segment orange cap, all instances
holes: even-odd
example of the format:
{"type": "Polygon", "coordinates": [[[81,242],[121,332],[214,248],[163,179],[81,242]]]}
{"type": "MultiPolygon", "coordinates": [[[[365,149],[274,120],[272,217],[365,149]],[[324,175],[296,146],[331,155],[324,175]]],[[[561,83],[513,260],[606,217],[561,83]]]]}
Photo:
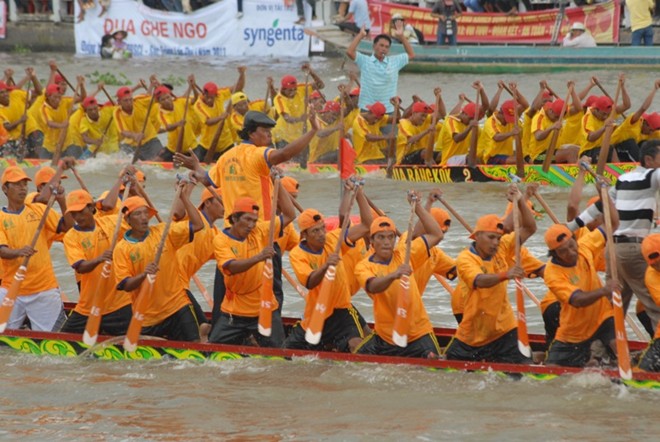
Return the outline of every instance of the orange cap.
{"type": "Polygon", "coordinates": [[[392,232],[396,232],[396,227],[394,222],[389,218],[385,216],[379,216],[372,221],[370,228],[370,237],[380,232],[386,232],[390,231],[392,232]]]}
{"type": "Polygon", "coordinates": [[[554,224],[546,231],[545,236],[545,241],[547,245],[549,250],[555,250],[567,241],[571,239],[573,235],[572,231],[564,224],[554,224]]]}
{"type": "Polygon", "coordinates": [[[451,218],[448,212],[440,208],[432,207],[430,211],[431,214],[434,218],[440,227],[443,232],[447,232],[451,224],[451,218]]]}
{"type": "Polygon", "coordinates": [[[3,172],[1,180],[3,185],[9,182],[14,183],[19,182],[26,179],[32,181],[27,175],[23,169],[18,166],[10,166],[3,172]]]}
{"type": "Polygon", "coordinates": [[[138,209],[142,207],[148,207],[150,217],[154,216],[158,212],[154,208],[150,207],[144,198],[137,196],[128,197],[124,202],[122,206],[122,210],[127,217],[133,212],[138,209]]]}
{"type": "Polygon", "coordinates": [[[600,200],[600,196],[598,195],[597,195],[590,198],[587,203],[587,207],[588,207],[594,204],[600,200]]]}
{"type": "Polygon", "coordinates": [[[473,232],[468,238],[475,239],[476,237],[476,233],[481,232],[492,232],[502,234],[504,234],[504,228],[502,219],[498,215],[494,214],[491,214],[480,217],[476,224],[475,228],[473,232]]]}
{"type": "Polygon", "coordinates": [[[653,265],[660,260],[660,234],[656,233],[648,236],[644,239],[641,245],[642,254],[649,265],[653,265]]]}
{"type": "Polygon", "coordinates": [[[259,210],[259,206],[255,200],[249,197],[243,197],[236,200],[233,207],[232,214],[241,213],[249,213],[258,214],[259,210]]]}
{"type": "MultiPolygon", "coordinates": [[[[200,202],[199,206],[197,207],[200,211],[205,202],[210,199],[215,197],[214,196],[208,189],[209,188],[204,188],[201,195],[200,202]]],[[[218,189],[215,189],[216,193],[220,196],[221,195],[219,187],[218,189]]]]}
{"type": "Polygon", "coordinates": [[[81,211],[89,205],[94,203],[92,196],[86,191],[82,189],[78,189],[71,192],[67,195],[66,200],[67,209],[66,213],[77,212],[81,211]]]}
{"type": "MultiPolygon", "coordinates": [[[[55,174],[56,170],[49,166],[44,166],[37,171],[35,175],[35,179],[34,180],[37,187],[41,185],[49,182],[55,174]]],[[[65,175],[62,175],[61,178],[66,179],[69,177],[65,175]]]]}
{"type": "Polygon", "coordinates": [[[300,231],[302,232],[306,230],[319,224],[324,224],[324,219],[321,213],[314,209],[306,209],[298,216],[297,220],[300,231]]]}
{"type": "Polygon", "coordinates": [[[299,186],[299,184],[297,180],[289,176],[285,176],[280,181],[285,190],[292,195],[295,196],[298,194],[299,186]]]}

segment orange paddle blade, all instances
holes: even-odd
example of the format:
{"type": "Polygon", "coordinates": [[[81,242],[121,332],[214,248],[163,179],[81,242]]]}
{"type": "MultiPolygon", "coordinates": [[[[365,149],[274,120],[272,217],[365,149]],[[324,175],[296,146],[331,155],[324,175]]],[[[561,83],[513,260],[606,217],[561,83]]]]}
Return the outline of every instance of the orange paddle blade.
{"type": "Polygon", "coordinates": [[[4,332],[7,326],[10,317],[23,280],[24,280],[27,268],[25,265],[21,265],[15,274],[11,285],[0,306],[0,333],[4,332]]]}
{"type": "Polygon", "coordinates": [[[612,294],[612,303],[614,308],[615,330],[618,363],[619,373],[622,379],[628,380],[632,379],[632,374],[629,351],[628,342],[625,327],[623,307],[622,299],[620,294],[615,291],[612,294]]]}
{"type": "Polygon", "coordinates": [[[519,350],[525,357],[531,357],[531,349],[527,330],[526,317],[522,287],[522,284],[520,280],[516,278],[516,290],[517,312],[517,323],[518,345],[519,350]]]}
{"type": "Polygon", "coordinates": [[[405,275],[400,278],[400,288],[399,295],[397,299],[397,305],[394,322],[393,329],[392,339],[395,344],[400,347],[406,347],[407,345],[409,325],[409,316],[408,312],[410,304],[410,297],[409,293],[410,285],[410,279],[408,275],[405,275]]]}
{"type": "Polygon", "coordinates": [[[258,330],[261,335],[267,337],[271,336],[272,330],[272,309],[273,305],[272,301],[273,295],[273,266],[272,259],[267,259],[264,265],[263,276],[263,281],[260,290],[261,297],[258,322],[258,330]]]}
{"type": "Polygon", "coordinates": [[[109,279],[112,273],[112,261],[105,261],[101,273],[101,277],[97,279],[97,284],[92,301],[92,305],[83,335],[83,341],[86,345],[93,346],[96,342],[101,321],[105,293],[101,289],[106,281],[109,279]]]}
{"type": "Polygon", "coordinates": [[[123,346],[126,351],[132,352],[136,350],[138,342],[142,329],[142,324],[144,320],[144,315],[151,301],[151,296],[156,279],[156,275],[147,274],[147,277],[140,288],[136,301],[133,306],[133,316],[132,316],[123,346]]]}
{"type": "Polygon", "coordinates": [[[315,345],[319,343],[321,338],[324,324],[326,317],[326,312],[331,310],[329,304],[331,300],[332,294],[333,283],[336,277],[336,267],[332,265],[328,267],[328,268],[324,276],[317,300],[306,331],[305,338],[308,343],[315,345]]]}

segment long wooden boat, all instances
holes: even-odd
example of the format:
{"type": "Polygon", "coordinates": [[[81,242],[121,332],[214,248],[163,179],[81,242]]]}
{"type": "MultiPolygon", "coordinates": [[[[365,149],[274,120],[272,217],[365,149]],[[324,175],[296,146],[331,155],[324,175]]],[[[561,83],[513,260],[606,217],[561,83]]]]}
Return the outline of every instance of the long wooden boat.
{"type": "MultiPolygon", "coordinates": [[[[485,373],[495,373],[502,376],[522,377],[537,380],[550,380],[561,376],[585,373],[584,369],[548,366],[438,360],[384,356],[356,355],[336,352],[295,350],[227,345],[194,343],[146,338],[140,340],[140,344],[134,352],[128,352],[122,347],[123,337],[100,336],[96,345],[92,349],[82,342],[81,335],[64,333],[37,332],[25,330],[6,330],[0,337],[0,348],[6,348],[33,355],[65,357],[89,357],[102,360],[152,360],[169,359],[199,361],[228,361],[249,358],[269,359],[287,361],[297,358],[312,358],[336,362],[387,364],[407,365],[432,370],[449,372],[462,371],[485,373]]],[[[633,388],[654,389],[660,390],[660,374],[635,371],[631,380],[619,380],[617,371],[589,369],[633,388]]],[[[445,346],[454,331],[450,329],[436,329],[440,340],[445,346]]],[[[639,350],[646,346],[646,343],[630,342],[631,350],[639,350]]],[[[541,335],[531,335],[533,346],[538,346],[543,339],[541,335]]]]}
{"type": "MultiPolygon", "coordinates": [[[[475,167],[459,166],[394,166],[392,178],[399,181],[437,183],[506,182],[517,181],[515,165],[479,165],[475,167]]],[[[525,177],[524,182],[561,187],[571,187],[574,183],[580,167],[576,164],[557,164],[551,166],[548,172],[543,172],[541,165],[525,165],[525,177]]],[[[637,167],[637,163],[611,163],[606,165],[604,175],[612,181],[616,180],[620,175],[637,167]]],[[[12,165],[18,165],[25,168],[39,167],[50,160],[28,159],[18,161],[11,159],[0,159],[0,170],[12,165]]],[[[338,170],[336,164],[316,164],[310,163],[305,170],[312,174],[337,174],[338,170]]],[[[360,174],[384,174],[385,165],[355,165],[356,172],[360,174]]],[[[148,167],[155,167],[169,170],[173,168],[172,162],[142,162],[148,167]]],[[[295,162],[284,165],[285,169],[292,171],[303,171],[295,162]]],[[[587,182],[591,181],[592,177],[587,177],[587,182]]]]}

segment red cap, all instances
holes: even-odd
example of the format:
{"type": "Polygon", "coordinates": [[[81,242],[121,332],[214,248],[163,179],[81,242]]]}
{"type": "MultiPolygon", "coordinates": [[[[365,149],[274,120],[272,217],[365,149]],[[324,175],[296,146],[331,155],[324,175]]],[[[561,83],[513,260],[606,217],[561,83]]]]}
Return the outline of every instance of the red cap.
{"type": "Polygon", "coordinates": [[[429,111],[429,107],[426,103],[422,101],[418,101],[413,104],[412,108],[412,112],[415,113],[428,113],[429,111]]]}
{"type": "Polygon", "coordinates": [[[507,124],[512,124],[515,120],[515,102],[512,100],[506,100],[502,105],[500,109],[507,124]]]}
{"type": "Polygon", "coordinates": [[[462,108],[462,112],[466,114],[471,120],[475,117],[476,109],[476,104],[474,103],[468,103],[462,108]]]}
{"type": "Polygon", "coordinates": [[[656,112],[649,114],[644,114],[642,117],[653,131],[660,129],[660,115],[656,112]]]}
{"type": "Polygon", "coordinates": [[[600,96],[602,97],[597,98],[591,106],[603,112],[610,112],[613,104],[613,102],[609,97],[605,96],[600,96]]]}
{"type": "Polygon", "coordinates": [[[84,109],[88,109],[88,108],[93,106],[98,105],[98,101],[94,97],[90,96],[88,96],[83,100],[82,105],[82,106],[84,109]]]}
{"type": "Polygon", "coordinates": [[[207,82],[203,87],[203,91],[210,95],[217,95],[218,89],[218,87],[216,83],[212,82],[207,82]]]}
{"type": "Polygon", "coordinates": [[[170,94],[171,92],[166,86],[162,86],[162,85],[155,89],[154,94],[155,99],[159,99],[162,96],[166,94],[170,94]]]}
{"type": "Polygon", "coordinates": [[[354,87],[349,93],[350,96],[359,96],[360,92],[360,88],[358,87],[354,87]]]}
{"type": "Polygon", "coordinates": [[[553,99],[553,95],[549,92],[547,90],[542,93],[542,100],[545,101],[552,101],[553,99]]]}
{"type": "Polygon", "coordinates": [[[553,111],[555,115],[559,116],[560,115],[565,103],[563,99],[557,99],[550,104],[548,109],[553,111]]]}
{"type": "Polygon", "coordinates": [[[378,101],[374,103],[366,106],[366,109],[370,111],[372,114],[378,118],[380,118],[384,116],[386,112],[386,108],[385,107],[382,103],[378,101]]]}
{"type": "Polygon", "coordinates": [[[49,85],[48,85],[45,92],[46,96],[50,96],[54,94],[59,93],[61,92],[58,84],[51,84],[49,85]]]}
{"type": "Polygon", "coordinates": [[[132,94],[132,92],[130,88],[128,87],[121,87],[121,88],[117,90],[116,95],[118,99],[121,99],[126,97],[130,97],[132,94]]]}
{"type": "Polygon", "coordinates": [[[310,96],[311,99],[316,99],[323,98],[318,90],[314,90],[310,96]]]}
{"type": "Polygon", "coordinates": [[[600,96],[592,95],[588,97],[587,98],[584,104],[584,107],[589,107],[593,106],[594,103],[599,97],[600,96]]]}
{"type": "Polygon", "coordinates": [[[60,83],[65,81],[62,75],[59,74],[55,74],[54,79],[54,83],[60,83]]]}
{"type": "Polygon", "coordinates": [[[321,113],[332,112],[339,112],[341,111],[341,107],[339,103],[335,101],[329,101],[327,102],[326,102],[322,110],[321,109],[321,113]]]}
{"type": "Polygon", "coordinates": [[[281,78],[281,87],[282,89],[295,88],[297,87],[297,80],[294,76],[290,75],[287,75],[281,78]]]}
{"type": "Polygon", "coordinates": [[[0,80],[0,91],[6,90],[10,90],[10,88],[5,82],[0,80]]]}

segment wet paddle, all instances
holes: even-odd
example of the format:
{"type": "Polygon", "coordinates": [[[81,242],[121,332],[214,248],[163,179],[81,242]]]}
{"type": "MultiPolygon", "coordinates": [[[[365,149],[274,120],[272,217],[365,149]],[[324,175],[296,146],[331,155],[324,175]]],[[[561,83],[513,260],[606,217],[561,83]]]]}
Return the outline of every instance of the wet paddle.
{"type": "MultiPolygon", "coordinates": [[[[102,317],[106,293],[103,292],[102,287],[108,282],[112,275],[112,260],[104,260],[100,278],[97,279],[96,286],[92,300],[92,304],[86,325],[83,335],[83,341],[86,345],[93,346],[96,342],[98,337],[98,333],[102,317]]],[[[115,246],[116,246],[121,228],[124,212],[120,210],[117,216],[117,220],[111,241],[110,251],[114,251],[115,246]]],[[[127,195],[131,184],[129,181],[124,190],[123,195],[127,195]]]]}
{"type": "MultiPolygon", "coordinates": [[[[304,106],[303,115],[302,134],[306,134],[308,129],[309,113],[309,78],[310,74],[308,69],[307,71],[306,69],[305,80],[304,106]]],[[[303,170],[307,168],[307,163],[309,155],[309,148],[307,147],[301,152],[300,157],[300,166],[303,170]]]]}
{"type": "MultiPolygon", "coordinates": [[[[189,107],[191,90],[192,90],[192,86],[189,86],[186,92],[186,101],[185,101],[183,117],[182,116],[183,125],[179,129],[179,131],[175,151],[176,149],[176,153],[181,153],[183,149],[184,138],[185,136],[186,119],[189,107]]],[[[173,164],[174,168],[179,169],[180,165],[176,160],[173,164]]]]}
{"type": "MultiPolygon", "coordinates": [[[[408,312],[410,305],[410,296],[409,292],[410,286],[410,279],[409,275],[402,275],[399,280],[399,286],[400,290],[398,295],[392,334],[392,339],[395,345],[406,348],[408,340],[409,321],[410,319],[408,312]]],[[[406,247],[404,261],[404,265],[410,265],[410,260],[414,218],[417,201],[414,194],[412,194],[411,209],[408,224],[408,234],[406,240],[406,247]]]]}
{"type": "Polygon", "coordinates": [[[209,147],[204,158],[204,163],[211,164],[215,155],[220,137],[224,129],[225,124],[230,115],[232,111],[232,104],[230,100],[229,103],[225,109],[226,116],[220,121],[216,130],[210,146],[209,147]]]}
{"type": "MultiPolygon", "coordinates": [[[[150,304],[156,279],[156,274],[151,274],[147,273],[146,277],[140,286],[139,291],[133,306],[133,313],[124,342],[123,346],[126,351],[131,352],[136,351],[144,320],[144,315],[150,304]]],[[[166,242],[173,219],[172,215],[175,205],[180,197],[182,187],[178,187],[171,207],[170,212],[157,249],[155,257],[153,262],[158,265],[166,242]]]]}
{"type": "Polygon", "coordinates": [[[605,123],[606,125],[602,138],[601,147],[599,154],[596,171],[596,174],[602,175],[609,156],[611,139],[612,134],[614,130],[613,120],[616,118],[617,110],[616,112],[617,103],[622,87],[622,80],[620,79],[617,85],[615,96],[610,113],[605,123]]]}
{"type": "Polygon", "coordinates": [[[389,141],[387,155],[387,163],[386,174],[387,178],[392,178],[393,172],[393,168],[396,161],[397,134],[398,115],[399,113],[400,101],[398,97],[394,97],[395,102],[394,107],[390,129],[390,136],[392,137],[389,141]]]}
{"type": "Polygon", "coordinates": [[[478,139],[479,129],[478,124],[480,117],[481,112],[480,101],[480,89],[477,89],[477,92],[475,102],[475,114],[473,120],[474,127],[472,127],[470,135],[470,143],[466,160],[469,167],[475,167],[477,162],[477,157],[478,139]]]}
{"type": "MultiPolygon", "coordinates": [[[[519,178],[524,179],[525,177],[523,148],[521,136],[520,132],[514,135],[515,154],[516,160],[516,174],[519,178]]],[[[518,104],[514,97],[514,128],[520,129],[519,121],[518,104]]]]}
{"type": "MultiPolygon", "coordinates": [[[[273,285],[273,280],[274,274],[272,258],[268,258],[264,263],[263,272],[263,279],[260,288],[260,305],[258,321],[258,330],[261,335],[266,337],[271,336],[272,331],[273,285]]],[[[272,247],[274,242],[276,210],[277,206],[278,196],[280,189],[280,179],[278,174],[274,179],[274,185],[272,198],[269,231],[268,246],[272,247]]]]}
{"type": "Polygon", "coordinates": [[[23,111],[22,118],[25,118],[25,120],[21,125],[21,130],[19,140],[17,156],[18,156],[18,160],[22,160],[25,156],[26,150],[26,136],[27,116],[27,112],[29,107],[31,95],[30,87],[31,79],[28,79],[27,86],[24,109],[23,111]]]}
{"type": "Polygon", "coordinates": [[[432,118],[431,122],[430,129],[428,136],[428,140],[424,155],[425,163],[429,167],[435,165],[435,161],[433,157],[434,151],[436,128],[439,117],[439,110],[441,98],[441,92],[438,88],[435,98],[435,107],[432,118]]]}
{"type": "Polygon", "coordinates": [[[136,148],[134,152],[131,164],[135,164],[139,158],[139,152],[144,140],[145,133],[147,126],[149,122],[150,115],[155,99],[155,95],[152,90],[150,101],[147,108],[147,112],[145,118],[141,132],[141,137],[137,144],[136,148]]]}
{"type": "MultiPolygon", "coordinates": [[[[314,346],[320,342],[326,317],[333,313],[333,306],[330,305],[333,293],[333,285],[336,275],[336,265],[329,265],[322,280],[315,306],[312,312],[305,336],[305,340],[314,346]]],[[[345,237],[350,224],[350,211],[356,198],[357,188],[355,188],[350,196],[350,200],[348,208],[343,220],[340,234],[334,249],[334,254],[339,254],[342,243],[345,237]]]]}
{"type": "MultiPolygon", "coordinates": [[[[3,333],[7,326],[17,297],[19,293],[21,284],[25,278],[27,271],[27,267],[29,263],[31,256],[25,256],[23,260],[15,274],[11,284],[5,296],[0,305],[0,333],[3,333]]],[[[47,203],[46,208],[41,218],[40,222],[30,243],[30,248],[34,249],[45,224],[50,211],[55,201],[57,194],[56,189],[52,189],[51,195],[47,203]]]]}
{"type": "Polygon", "coordinates": [[[535,188],[534,193],[535,198],[539,201],[544,210],[555,224],[562,224],[542,196],[538,193],[536,189],[535,188]]]}
{"type": "MultiPolygon", "coordinates": [[[[561,128],[553,130],[549,146],[546,152],[546,156],[543,163],[542,168],[543,172],[548,172],[550,166],[553,160],[561,128]]],[[[572,94],[573,86],[570,86],[562,109],[557,121],[561,123],[562,122],[569,105],[569,100],[572,94]]]]}
{"type": "MultiPolygon", "coordinates": [[[[527,357],[531,357],[531,349],[527,329],[526,315],[523,294],[522,281],[518,278],[515,279],[516,290],[517,318],[518,348],[521,354],[527,357]]],[[[521,245],[520,236],[521,226],[519,202],[520,195],[513,202],[514,236],[515,234],[515,265],[521,267],[521,245]]]]}

